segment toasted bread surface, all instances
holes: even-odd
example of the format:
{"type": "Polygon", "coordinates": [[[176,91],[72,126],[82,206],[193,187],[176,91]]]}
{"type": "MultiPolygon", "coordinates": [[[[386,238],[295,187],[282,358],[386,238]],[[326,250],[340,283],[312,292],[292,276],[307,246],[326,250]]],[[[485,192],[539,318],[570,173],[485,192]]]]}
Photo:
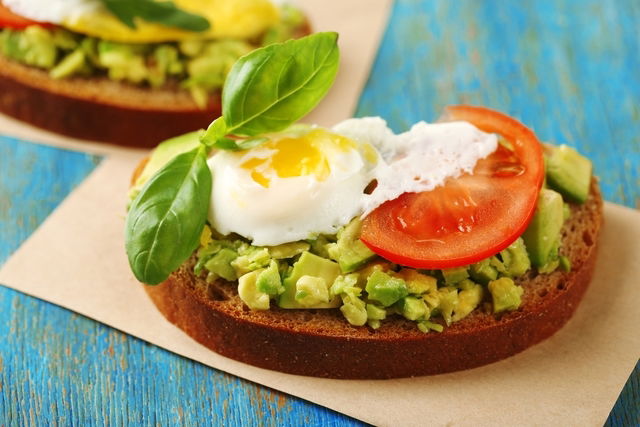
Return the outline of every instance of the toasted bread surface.
{"type": "Polygon", "coordinates": [[[596,256],[597,240],[602,221],[602,198],[594,178],[589,199],[582,205],[572,205],[570,217],[563,226],[561,253],[571,259],[571,272],[556,271],[550,274],[541,274],[531,271],[516,281],[525,289],[519,310],[497,316],[491,313],[489,304],[476,310],[464,319],[449,326],[441,333],[432,332],[425,334],[419,331],[414,323],[397,316],[383,322],[378,330],[350,326],[338,310],[286,310],[275,307],[268,311],[251,311],[240,299],[237,292],[237,283],[220,280],[210,284],[193,274],[194,259],[189,260],[163,283],[157,286],[145,286],[146,291],[163,315],[197,341],[222,355],[257,366],[294,374],[333,378],[376,379],[431,375],[472,368],[500,360],[515,354],[551,336],[569,320],[583,296],[592,276],[596,256]]]}

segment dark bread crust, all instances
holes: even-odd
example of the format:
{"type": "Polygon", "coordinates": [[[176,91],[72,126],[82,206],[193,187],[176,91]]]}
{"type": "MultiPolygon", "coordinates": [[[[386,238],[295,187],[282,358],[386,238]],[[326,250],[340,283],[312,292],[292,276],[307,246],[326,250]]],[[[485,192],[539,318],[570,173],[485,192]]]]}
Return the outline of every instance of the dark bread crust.
{"type": "Polygon", "coordinates": [[[75,138],[107,142],[133,147],[152,147],[162,140],[206,126],[221,113],[219,95],[212,96],[207,109],[199,109],[187,92],[173,88],[149,89],[112,81],[106,78],[74,78],[63,80],[52,80],[45,71],[17,63],[0,56],[0,112],[38,127],[75,138]]]}
{"type": "MultiPolygon", "coordinates": [[[[57,80],[51,79],[46,71],[12,61],[0,55],[0,112],[38,127],[75,138],[106,142],[125,146],[150,148],[156,146],[158,142],[196,129],[205,128],[221,114],[221,102],[219,93],[212,95],[206,108],[200,110],[187,91],[179,88],[175,84],[153,89],[110,80],[105,77],[84,78],[80,77],[57,80]]],[[[294,36],[299,37],[311,33],[310,24],[306,21],[294,36]]]]}
{"type": "Polygon", "coordinates": [[[594,178],[589,199],[583,206],[572,206],[572,215],[563,228],[562,253],[571,259],[572,271],[568,273],[559,271],[544,275],[531,272],[517,281],[525,290],[521,309],[497,317],[486,310],[480,309],[439,333],[422,334],[413,323],[400,318],[384,321],[378,330],[350,326],[338,310],[284,310],[277,308],[264,312],[249,310],[238,297],[235,283],[220,281],[210,285],[192,274],[193,259],[186,263],[165,282],[157,286],[145,286],[146,291],[163,315],[197,341],[222,355],[260,367],[296,374],[331,378],[378,379],[438,374],[477,367],[509,357],[549,337],[562,327],[572,315],[583,296],[591,279],[596,258],[597,240],[602,221],[602,199],[594,178]]]}

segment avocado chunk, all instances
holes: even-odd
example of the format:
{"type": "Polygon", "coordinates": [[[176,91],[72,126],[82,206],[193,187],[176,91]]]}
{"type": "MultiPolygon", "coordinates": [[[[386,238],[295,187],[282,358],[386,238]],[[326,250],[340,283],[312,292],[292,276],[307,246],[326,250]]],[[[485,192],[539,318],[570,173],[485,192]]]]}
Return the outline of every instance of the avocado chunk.
{"type": "Polygon", "coordinates": [[[469,277],[469,275],[467,267],[453,267],[455,268],[443,269],[442,271],[443,277],[446,285],[454,285],[469,277]]]}
{"type": "Polygon", "coordinates": [[[324,278],[305,275],[300,277],[296,283],[296,291],[295,298],[298,303],[305,307],[312,307],[319,304],[328,303],[330,298],[329,292],[329,288],[324,278]]]}
{"type": "Polygon", "coordinates": [[[419,319],[424,319],[429,317],[430,311],[427,306],[424,300],[411,296],[407,296],[401,300],[400,306],[400,310],[402,314],[406,319],[410,320],[415,321],[419,319]]]}
{"type": "Polygon", "coordinates": [[[571,260],[567,257],[562,255],[560,256],[559,257],[559,266],[562,271],[566,272],[570,272],[571,270],[571,260]]]}
{"type": "MultiPolygon", "coordinates": [[[[277,296],[284,292],[284,288],[282,285],[279,269],[278,262],[274,260],[271,260],[269,267],[263,270],[261,270],[257,277],[256,284],[257,290],[270,296],[277,296]]],[[[259,271],[258,269],[253,271],[259,271]]]]}
{"type": "Polygon", "coordinates": [[[469,273],[472,279],[480,283],[485,285],[489,283],[489,281],[497,279],[498,275],[498,270],[492,265],[491,265],[490,257],[469,266],[469,273]]]}
{"type": "Polygon", "coordinates": [[[257,283],[259,276],[262,272],[259,270],[255,270],[240,277],[238,281],[238,293],[243,302],[251,309],[256,310],[268,310],[270,305],[270,298],[268,294],[260,291],[258,288],[257,283]]]}
{"type": "Polygon", "coordinates": [[[360,239],[362,221],[357,217],[337,233],[338,242],[327,245],[327,250],[331,258],[338,262],[342,271],[346,273],[352,272],[361,267],[374,257],[376,256],[360,239]]]}
{"type": "Polygon", "coordinates": [[[100,65],[107,69],[109,78],[116,81],[124,80],[133,83],[142,83],[147,77],[149,72],[145,63],[144,51],[147,46],[119,43],[102,40],[98,42],[98,60],[100,65]]]}
{"type": "Polygon", "coordinates": [[[369,320],[384,320],[386,317],[386,310],[382,307],[380,307],[374,304],[366,304],[367,316],[369,320]]]}
{"type": "Polygon", "coordinates": [[[85,66],[86,68],[85,55],[82,49],[76,49],[60,61],[55,67],[50,70],[49,75],[54,79],[58,79],[67,77],[81,71],[85,66]]]}
{"type": "Polygon", "coordinates": [[[377,270],[372,273],[367,279],[366,290],[370,299],[379,302],[386,307],[390,306],[408,295],[408,289],[403,279],[395,278],[381,271],[377,270]]]}
{"type": "Polygon", "coordinates": [[[346,292],[350,288],[357,287],[358,279],[359,274],[355,273],[350,274],[338,276],[330,288],[331,295],[339,295],[346,292]]]}
{"type": "Polygon", "coordinates": [[[424,333],[428,333],[431,329],[437,332],[441,332],[445,329],[444,328],[443,326],[437,323],[431,322],[427,320],[422,320],[418,322],[417,326],[420,331],[424,333]]]}
{"type": "Polygon", "coordinates": [[[237,275],[235,270],[230,263],[237,258],[237,253],[231,249],[223,248],[210,259],[206,262],[205,267],[206,269],[224,279],[230,281],[237,280],[237,275]]]}
{"type": "Polygon", "coordinates": [[[500,253],[501,258],[506,270],[505,274],[511,277],[517,277],[522,275],[531,268],[531,262],[528,255],[522,238],[519,238],[500,253]]]}
{"type": "Polygon", "coordinates": [[[232,261],[231,265],[236,271],[237,275],[241,275],[251,271],[266,267],[269,265],[271,259],[268,250],[262,247],[255,247],[244,243],[237,248],[238,257],[232,261]]]}
{"type": "Polygon", "coordinates": [[[488,286],[490,292],[492,296],[494,313],[499,313],[505,311],[510,311],[517,310],[521,303],[521,297],[524,291],[522,287],[515,285],[514,281],[511,278],[503,277],[501,278],[490,282],[488,286]]]}
{"type": "Polygon", "coordinates": [[[416,270],[406,268],[408,269],[403,269],[396,274],[397,276],[405,281],[409,294],[416,295],[420,295],[437,291],[437,278],[420,273],[416,270]]]}
{"type": "Polygon", "coordinates": [[[566,145],[561,145],[553,148],[547,159],[547,169],[546,173],[547,183],[551,188],[559,192],[570,201],[578,203],[584,203],[588,197],[591,179],[592,169],[592,164],[590,160],[580,154],[574,149],[566,145]]]}
{"type": "Polygon", "coordinates": [[[458,294],[458,303],[454,310],[454,314],[451,321],[455,322],[464,318],[468,315],[478,306],[482,299],[483,295],[483,287],[468,280],[464,281],[464,288],[458,294]]]}
{"type": "Polygon", "coordinates": [[[554,248],[557,248],[563,223],[563,205],[562,196],[558,193],[552,190],[542,188],[540,194],[534,216],[531,222],[522,236],[532,264],[537,267],[541,267],[547,264],[554,248]]]}
{"type": "Polygon", "coordinates": [[[52,36],[49,31],[39,26],[33,25],[21,31],[14,31],[7,29],[3,30],[2,45],[0,48],[3,54],[10,58],[35,67],[46,69],[50,69],[55,65],[57,58],[57,49],[52,36]]]}
{"type": "Polygon", "coordinates": [[[328,302],[324,303],[319,303],[311,307],[302,305],[296,298],[296,294],[298,290],[296,285],[301,277],[305,276],[309,276],[317,278],[322,278],[328,288],[336,279],[340,274],[340,268],[338,264],[330,260],[314,255],[309,252],[303,252],[298,260],[294,263],[290,273],[283,281],[283,285],[285,290],[280,296],[278,300],[278,305],[282,308],[290,309],[305,308],[336,308],[340,306],[340,298],[336,296],[330,298],[328,302]]]}
{"type": "Polygon", "coordinates": [[[335,242],[330,240],[324,235],[320,235],[314,239],[310,239],[306,241],[310,246],[309,251],[314,254],[320,256],[324,258],[330,258],[329,253],[328,255],[327,247],[331,243],[335,242]]]}
{"type": "Polygon", "coordinates": [[[443,287],[438,289],[439,299],[437,308],[440,313],[448,326],[452,323],[453,313],[456,309],[459,303],[458,290],[454,287],[443,287]]]}
{"type": "Polygon", "coordinates": [[[275,246],[268,247],[268,251],[270,256],[275,259],[283,259],[292,258],[310,249],[310,244],[306,242],[289,242],[291,243],[286,243],[275,246]]]}
{"type": "Polygon", "coordinates": [[[343,304],[339,309],[350,324],[356,326],[362,326],[368,321],[368,314],[365,302],[359,298],[361,291],[359,288],[351,288],[350,291],[342,296],[343,304]]]}
{"type": "Polygon", "coordinates": [[[378,329],[381,324],[381,320],[385,319],[387,314],[385,309],[374,304],[366,304],[367,319],[367,323],[370,327],[374,329],[378,329]]]}

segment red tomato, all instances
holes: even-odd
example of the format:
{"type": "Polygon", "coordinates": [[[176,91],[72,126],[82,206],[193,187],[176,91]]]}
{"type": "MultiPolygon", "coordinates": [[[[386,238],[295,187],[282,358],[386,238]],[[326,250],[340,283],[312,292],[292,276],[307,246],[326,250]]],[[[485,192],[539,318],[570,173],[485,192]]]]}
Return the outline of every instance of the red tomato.
{"type": "Polygon", "coordinates": [[[0,2],[0,28],[23,29],[31,25],[47,26],[51,26],[53,24],[43,23],[31,20],[15,14],[0,2]]]}
{"type": "Polygon", "coordinates": [[[451,106],[446,109],[450,120],[468,121],[483,131],[501,135],[511,145],[513,149],[500,145],[496,152],[478,162],[472,174],[466,174],[456,179],[450,179],[444,185],[432,191],[420,193],[406,193],[394,200],[386,202],[364,219],[361,240],[377,254],[395,263],[416,268],[439,269],[468,265],[494,255],[509,246],[523,233],[533,216],[544,175],[542,146],[533,132],[519,122],[503,114],[483,107],[461,106],[451,106]]]}

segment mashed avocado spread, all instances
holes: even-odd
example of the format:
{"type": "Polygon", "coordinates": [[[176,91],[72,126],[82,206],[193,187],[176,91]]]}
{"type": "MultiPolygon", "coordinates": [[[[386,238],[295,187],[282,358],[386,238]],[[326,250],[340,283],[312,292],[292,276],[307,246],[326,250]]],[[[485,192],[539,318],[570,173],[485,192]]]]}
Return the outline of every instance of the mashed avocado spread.
{"type": "MultiPolygon", "coordinates": [[[[311,239],[272,246],[254,246],[248,240],[236,235],[221,236],[207,224],[203,230],[195,257],[194,273],[210,282],[220,279],[238,282],[238,294],[250,309],[268,311],[274,304],[283,309],[339,309],[349,323],[355,326],[367,325],[376,330],[387,319],[395,315],[414,322],[421,332],[438,331],[468,316],[477,308],[497,314],[519,309],[525,290],[514,281],[534,267],[538,273],[550,273],[558,269],[569,271],[571,267],[568,259],[561,254],[560,231],[569,214],[568,204],[564,200],[572,189],[585,184],[571,181],[566,185],[556,181],[552,190],[546,186],[542,189],[534,217],[525,233],[500,253],[470,265],[443,270],[421,270],[399,266],[379,257],[360,241],[361,219],[355,218],[334,235],[318,235],[311,239]]],[[[164,142],[154,152],[132,189],[130,197],[134,197],[150,176],[174,156],[190,149],[197,141],[198,133],[194,132],[164,142]]],[[[547,156],[566,155],[567,148],[549,146],[547,156]]],[[[552,174],[564,173],[563,162],[556,161],[552,174]]],[[[568,165],[576,163],[575,155],[584,158],[573,150],[568,165]]],[[[581,181],[591,176],[583,174],[581,181]]]]}
{"type": "Polygon", "coordinates": [[[209,95],[222,87],[227,74],[236,60],[255,48],[291,38],[304,22],[302,11],[284,4],[281,8],[281,20],[257,40],[224,39],[210,40],[195,39],[176,42],[141,44],[112,42],[72,32],[59,27],[49,28],[30,26],[23,30],[0,29],[0,54],[17,62],[49,71],[50,78],[59,79],[75,76],[86,77],[106,77],[110,79],[154,88],[173,85],[189,91],[194,100],[201,109],[207,106],[209,95]]]}

